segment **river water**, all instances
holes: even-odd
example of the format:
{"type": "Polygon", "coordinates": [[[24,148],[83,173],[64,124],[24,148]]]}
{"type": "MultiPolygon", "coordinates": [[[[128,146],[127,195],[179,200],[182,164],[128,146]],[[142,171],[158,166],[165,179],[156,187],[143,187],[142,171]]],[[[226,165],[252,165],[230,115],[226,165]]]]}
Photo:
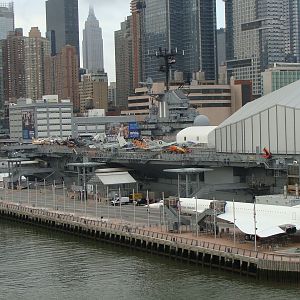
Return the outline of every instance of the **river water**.
{"type": "Polygon", "coordinates": [[[293,286],[288,287],[262,282],[204,268],[189,265],[164,258],[80,238],[8,221],[0,220],[0,299],[133,299],[173,299],[238,299],[249,300],[268,299],[277,300],[286,299],[291,300],[300,298],[300,288],[293,286]]]}

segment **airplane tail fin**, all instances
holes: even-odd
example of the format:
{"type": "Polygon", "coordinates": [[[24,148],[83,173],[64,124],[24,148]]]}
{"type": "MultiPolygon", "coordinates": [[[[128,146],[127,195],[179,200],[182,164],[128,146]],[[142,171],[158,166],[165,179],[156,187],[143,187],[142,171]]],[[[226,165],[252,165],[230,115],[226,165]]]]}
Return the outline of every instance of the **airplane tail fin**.
{"type": "Polygon", "coordinates": [[[119,145],[121,148],[127,145],[127,143],[123,136],[119,136],[118,134],[117,138],[119,145]]]}

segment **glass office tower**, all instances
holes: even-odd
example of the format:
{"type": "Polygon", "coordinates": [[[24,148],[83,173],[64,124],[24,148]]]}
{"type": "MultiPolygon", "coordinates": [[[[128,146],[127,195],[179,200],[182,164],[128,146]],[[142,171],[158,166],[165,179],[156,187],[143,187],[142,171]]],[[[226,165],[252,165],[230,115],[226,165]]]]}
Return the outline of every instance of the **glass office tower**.
{"type": "Polygon", "coordinates": [[[176,63],[173,67],[173,71],[178,71],[183,72],[185,80],[190,80],[195,72],[201,71],[205,72],[205,80],[217,80],[216,21],[216,5],[215,0],[145,0],[145,6],[143,10],[143,31],[142,35],[143,45],[144,79],[150,77],[155,81],[159,81],[164,80],[164,74],[159,71],[159,67],[162,63],[155,55],[159,48],[166,49],[168,52],[172,50],[177,52],[176,59],[176,63]]]}
{"type": "Polygon", "coordinates": [[[233,75],[237,79],[241,79],[252,80],[253,86],[253,94],[259,97],[262,93],[261,84],[261,73],[271,65],[277,62],[295,62],[299,61],[299,1],[281,0],[283,1],[273,0],[264,1],[250,0],[226,0],[225,6],[226,14],[226,25],[227,61],[228,78],[233,75]]]}
{"type": "Polygon", "coordinates": [[[56,55],[66,45],[70,45],[75,47],[77,51],[78,57],[80,57],[79,44],[79,32],[78,9],[78,0],[46,0],[46,14],[47,36],[51,43],[51,49],[52,55],[56,55]]]}
{"type": "Polygon", "coordinates": [[[2,39],[6,39],[8,32],[13,31],[14,31],[14,6],[13,2],[8,2],[10,3],[0,3],[0,40],[2,39]]]}

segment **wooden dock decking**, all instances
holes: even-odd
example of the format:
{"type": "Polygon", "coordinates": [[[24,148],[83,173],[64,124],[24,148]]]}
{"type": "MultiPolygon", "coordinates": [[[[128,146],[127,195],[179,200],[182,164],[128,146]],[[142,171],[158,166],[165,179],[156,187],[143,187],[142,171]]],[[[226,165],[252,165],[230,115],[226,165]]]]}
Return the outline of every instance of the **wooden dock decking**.
{"type": "Polygon", "coordinates": [[[13,219],[18,221],[48,228],[51,230],[57,230],[67,232],[72,234],[94,239],[123,245],[128,247],[175,258],[188,261],[199,265],[212,267],[262,279],[273,280],[284,282],[300,282],[300,256],[281,254],[260,251],[254,251],[245,246],[235,247],[228,243],[220,244],[200,238],[190,237],[184,234],[177,234],[160,231],[158,228],[154,229],[134,227],[128,224],[120,224],[115,221],[109,222],[94,218],[89,218],[59,211],[0,201],[0,217],[13,219]]]}

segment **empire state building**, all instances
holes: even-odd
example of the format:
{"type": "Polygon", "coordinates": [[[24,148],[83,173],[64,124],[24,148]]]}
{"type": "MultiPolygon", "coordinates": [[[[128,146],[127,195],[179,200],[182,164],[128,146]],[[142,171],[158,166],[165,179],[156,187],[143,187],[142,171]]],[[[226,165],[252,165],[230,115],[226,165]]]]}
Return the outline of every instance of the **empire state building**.
{"type": "Polygon", "coordinates": [[[94,9],[90,6],[89,15],[85,24],[85,28],[83,31],[83,43],[82,47],[83,51],[83,67],[87,69],[89,73],[95,73],[104,71],[103,53],[103,47],[102,30],[99,25],[99,22],[95,16],[94,9]]]}

